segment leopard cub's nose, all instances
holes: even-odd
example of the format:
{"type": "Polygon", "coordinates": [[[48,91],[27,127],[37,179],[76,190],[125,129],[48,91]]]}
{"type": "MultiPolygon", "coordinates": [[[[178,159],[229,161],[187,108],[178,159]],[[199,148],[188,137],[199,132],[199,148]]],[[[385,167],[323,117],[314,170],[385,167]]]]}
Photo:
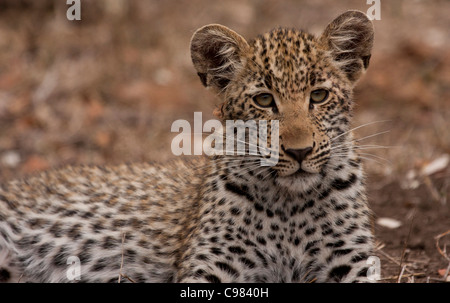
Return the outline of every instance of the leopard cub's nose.
{"type": "Polygon", "coordinates": [[[312,152],[313,148],[314,147],[306,147],[308,148],[300,149],[287,149],[285,150],[286,154],[287,154],[294,159],[300,164],[302,163],[306,156],[312,152]]]}

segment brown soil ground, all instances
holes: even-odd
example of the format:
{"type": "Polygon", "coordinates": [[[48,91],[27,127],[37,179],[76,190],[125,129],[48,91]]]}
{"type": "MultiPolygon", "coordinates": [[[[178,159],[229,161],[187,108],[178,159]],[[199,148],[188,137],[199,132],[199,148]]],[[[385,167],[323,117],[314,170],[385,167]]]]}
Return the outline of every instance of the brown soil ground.
{"type": "MultiPolygon", "coordinates": [[[[196,0],[162,1],[82,0],[82,21],[67,21],[65,1],[2,0],[0,4],[0,182],[42,170],[71,164],[90,163],[100,164],[156,160],[163,161],[173,157],[168,151],[173,135],[170,131],[171,123],[177,119],[193,120],[193,111],[202,111],[204,120],[211,118],[217,99],[202,87],[189,60],[189,40],[196,28],[211,23],[224,24],[248,38],[278,26],[298,27],[317,34],[338,14],[351,8],[366,12],[369,7],[364,0],[346,1],[271,1],[218,1],[196,0]]],[[[375,223],[383,282],[396,282],[403,266],[402,282],[438,282],[449,265],[443,251],[450,243],[450,235],[443,235],[439,241],[441,252],[436,245],[436,237],[450,230],[450,167],[446,164],[431,175],[420,174],[432,161],[450,153],[450,74],[449,1],[387,1],[381,0],[381,20],[374,21],[376,37],[370,68],[356,90],[355,126],[377,121],[357,130],[358,138],[378,134],[361,142],[379,147],[365,150],[368,191],[375,218],[387,217],[400,221],[403,225],[393,230],[375,223]]]]}

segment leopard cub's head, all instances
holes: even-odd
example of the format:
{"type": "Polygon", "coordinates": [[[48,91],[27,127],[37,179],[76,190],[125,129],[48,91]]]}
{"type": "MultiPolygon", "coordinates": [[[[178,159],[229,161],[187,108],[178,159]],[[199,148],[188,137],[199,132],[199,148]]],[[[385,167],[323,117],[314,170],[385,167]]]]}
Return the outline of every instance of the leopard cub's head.
{"type": "Polygon", "coordinates": [[[274,167],[280,177],[286,177],[298,174],[316,174],[322,171],[335,151],[332,146],[343,143],[348,134],[352,105],[351,96],[354,85],[368,67],[374,37],[372,24],[364,13],[356,11],[348,11],[331,22],[319,37],[294,29],[280,28],[259,36],[255,39],[248,42],[240,35],[222,25],[208,25],[196,30],[191,42],[191,54],[193,63],[204,86],[213,89],[223,101],[218,112],[222,120],[279,120],[279,161],[274,167]]]}

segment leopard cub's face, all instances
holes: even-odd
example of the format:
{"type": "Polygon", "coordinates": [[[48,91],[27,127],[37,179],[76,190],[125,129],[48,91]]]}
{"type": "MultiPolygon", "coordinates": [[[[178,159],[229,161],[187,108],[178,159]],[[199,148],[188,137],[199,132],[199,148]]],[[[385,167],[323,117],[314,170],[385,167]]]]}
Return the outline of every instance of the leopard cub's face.
{"type": "Polygon", "coordinates": [[[348,131],[352,107],[351,94],[354,85],[368,65],[373,39],[373,25],[363,13],[351,11],[340,16],[330,24],[319,38],[297,30],[280,28],[260,36],[249,42],[231,30],[221,25],[209,25],[198,30],[192,39],[191,48],[193,62],[204,85],[215,89],[223,100],[220,110],[220,117],[225,120],[277,120],[279,126],[278,163],[272,168],[278,172],[278,177],[290,177],[300,175],[317,174],[323,171],[333,154],[339,155],[339,150],[333,146],[341,145],[345,136],[339,136],[348,131]]]}

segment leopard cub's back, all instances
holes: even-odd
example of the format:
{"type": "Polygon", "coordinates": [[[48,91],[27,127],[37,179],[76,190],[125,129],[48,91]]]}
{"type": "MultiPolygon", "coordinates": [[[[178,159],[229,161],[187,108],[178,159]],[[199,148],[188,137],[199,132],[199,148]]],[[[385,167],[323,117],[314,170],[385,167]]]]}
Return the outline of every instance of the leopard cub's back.
{"type": "Polygon", "coordinates": [[[197,197],[197,188],[201,186],[202,181],[193,171],[201,172],[198,167],[205,164],[200,161],[174,161],[165,166],[137,164],[108,167],[93,166],[73,167],[46,172],[36,176],[3,184],[0,188],[0,229],[4,235],[0,244],[0,250],[4,260],[0,262],[6,275],[7,270],[12,281],[17,281],[21,275],[21,281],[43,281],[62,282],[67,281],[66,272],[68,268],[67,259],[72,256],[78,258],[82,266],[81,277],[87,281],[117,281],[121,264],[124,268],[123,272],[137,281],[169,281],[174,279],[174,251],[180,250],[187,228],[195,222],[191,214],[197,197]],[[4,266],[7,259],[9,263],[17,263],[21,266],[4,266]],[[128,257],[122,262],[122,255],[128,257]],[[36,261],[36,255],[42,259],[36,261]]]}

